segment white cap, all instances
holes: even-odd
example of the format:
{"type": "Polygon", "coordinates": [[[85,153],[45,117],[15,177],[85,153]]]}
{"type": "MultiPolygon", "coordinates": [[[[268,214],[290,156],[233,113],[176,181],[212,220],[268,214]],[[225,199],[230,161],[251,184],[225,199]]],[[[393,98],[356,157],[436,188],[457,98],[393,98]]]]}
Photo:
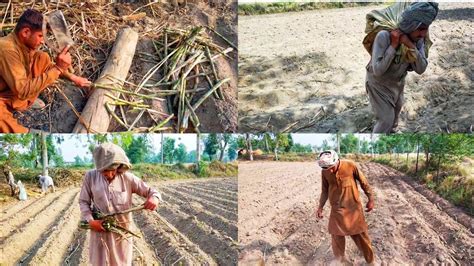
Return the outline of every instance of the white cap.
{"type": "Polygon", "coordinates": [[[339,160],[338,155],[334,150],[327,150],[320,153],[317,161],[319,166],[324,169],[327,169],[337,164],[338,160],[339,160]]]}

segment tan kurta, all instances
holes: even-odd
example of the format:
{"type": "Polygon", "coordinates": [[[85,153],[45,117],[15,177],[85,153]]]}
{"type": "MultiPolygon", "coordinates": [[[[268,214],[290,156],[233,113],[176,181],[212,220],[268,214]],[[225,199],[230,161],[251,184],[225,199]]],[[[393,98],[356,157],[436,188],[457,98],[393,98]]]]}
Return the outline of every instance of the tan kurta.
{"type": "Polygon", "coordinates": [[[359,182],[363,190],[369,199],[373,199],[373,192],[366,178],[353,161],[347,160],[341,160],[335,173],[332,173],[328,170],[322,170],[322,190],[319,205],[320,208],[324,207],[325,203],[329,199],[331,206],[331,211],[329,219],[329,233],[333,235],[338,235],[342,236],[359,234],[363,232],[367,231],[367,226],[364,216],[356,180],[359,182]]]}
{"type": "MultiPolygon", "coordinates": [[[[105,177],[97,170],[92,170],[86,173],[81,190],[79,201],[81,213],[81,220],[89,221],[93,219],[92,214],[92,205],[104,214],[109,214],[128,209],[132,206],[132,194],[135,193],[146,198],[153,196],[159,197],[159,193],[133,174],[129,172],[118,175],[109,183],[105,177]]],[[[90,235],[89,264],[94,265],[131,265],[133,248],[131,237],[126,240],[120,240],[120,235],[109,232],[98,232],[91,230],[90,235]]],[[[128,228],[132,218],[131,213],[115,216],[124,228],[128,228]]]]}
{"type": "Polygon", "coordinates": [[[44,52],[30,49],[20,42],[14,33],[10,33],[9,35],[0,39],[0,133],[25,133],[29,130],[19,124],[11,113],[15,110],[21,111],[28,108],[45,88],[59,78],[61,71],[51,60],[48,54],[44,52]]]}

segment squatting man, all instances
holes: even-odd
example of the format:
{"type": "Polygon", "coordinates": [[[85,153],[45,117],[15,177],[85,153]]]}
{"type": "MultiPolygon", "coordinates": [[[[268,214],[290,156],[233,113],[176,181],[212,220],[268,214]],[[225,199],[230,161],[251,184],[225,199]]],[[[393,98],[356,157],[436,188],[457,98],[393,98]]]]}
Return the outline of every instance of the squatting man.
{"type": "Polygon", "coordinates": [[[50,56],[45,52],[38,50],[44,43],[43,22],[43,14],[33,9],[27,9],[20,17],[13,32],[5,37],[0,38],[0,133],[22,133],[35,132],[35,129],[27,128],[20,124],[13,115],[13,111],[24,111],[30,108],[40,109],[46,106],[38,97],[42,91],[52,84],[60,77],[66,78],[73,82],[76,86],[84,88],[88,87],[92,84],[88,79],[69,73],[68,69],[71,65],[72,61],[70,53],[68,51],[70,47],[66,46],[57,56],[55,62],[52,62],[50,56]]]}

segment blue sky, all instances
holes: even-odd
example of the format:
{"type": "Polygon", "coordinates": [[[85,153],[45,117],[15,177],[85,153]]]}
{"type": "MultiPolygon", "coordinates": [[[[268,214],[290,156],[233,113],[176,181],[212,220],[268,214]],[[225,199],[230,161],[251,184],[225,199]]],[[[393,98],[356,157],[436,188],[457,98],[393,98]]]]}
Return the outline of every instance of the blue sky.
{"type": "MultiPolygon", "coordinates": [[[[88,149],[88,136],[84,134],[85,135],[69,134],[64,134],[64,140],[59,146],[64,159],[67,162],[73,162],[76,156],[91,158],[93,158],[88,149]]],[[[182,143],[186,146],[188,151],[195,150],[196,148],[196,134],[164,134],[164,137],[170,137],[176,139],[176,145],[182,143]]],[[[161,145],[161,134],[148,134],[151,139],[152,146],[154,151],[156,152],[160,149],[161,145]]]]}

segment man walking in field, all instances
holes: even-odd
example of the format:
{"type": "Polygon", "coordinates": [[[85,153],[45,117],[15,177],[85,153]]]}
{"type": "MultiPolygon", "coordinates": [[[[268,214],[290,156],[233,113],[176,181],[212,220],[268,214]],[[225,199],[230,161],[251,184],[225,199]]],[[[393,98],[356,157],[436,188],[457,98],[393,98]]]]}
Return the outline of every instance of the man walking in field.
{"type": "MultiPolygon", "coordinates": [[[[106,231],[102,224],[103,220],[96,220],[93,216],[93,212],[98,211],[104,214],[111,214],[126,210],[132,207],[132,194],[135,193],[147,199],[144,204],[145,209],[151,210],[155,210],[161,197],[160,193],[150,187],[140,179],[128,171],[131,167],[129,160],[121,147],[111,143],[106,143],[99,146],[94,150],[93,155],[96,169],[87,172],[85,176],[80,194],[79,202],[81,213],[81,220],[88,222],[91,229],[90,235],[89,262],[90,265],[132,265],[132,258],[133,244],[131,238],[123,239],[120,235],[113,232],[106,231]]],[[[131,213],[125,214],[118,214],[114,216],[117,220],[120,226],[129,229],[131,218],[131,213]]]]}
{"type": "Polygon", "coordinates": [[[358,181],[369,200],[366,206],[368,213],[374,208],[374,194],[366,178],[353,161],[347,160],[339,160],[336,152],[331,150],[321,152],[318,158],[318,163],[322,169],[322,189],[319,202],[319,206],[316,212],[317,219],[323,219],[323,207],[329,198],[331,209],[329,220],[329,232],[332,238],[332,246],[333,252],[337,260],[345,262],[345,236],[351,236],[357,247],[362,252],[367,263],[373,263],[374,259],[374,254],[368,232],[368,228],[364,217],[363,210],[356,181],[358,181]]]}
{"type": "MultiPolygon", "coordinates": [[[[404,10],[398,23],[398,28],[390,31],[386,27],[378,32],[369,49],[371,49],[371,60],[367,66],[366,84],[366,88],[371,106],[376,118],[376,123],[373,129],[373,133],[390,133],[395,132],[398,125],[398,121],[404,99],[403,95],[404,91],[405,79],[408,71],[414,71],[418,74],[424,73],[428,64],[427,58],[428,44],[424,41],[427,36],[429,27],[436,17],[438,12],[438,4],[431,2],[416,2],[411,4],[404,10]]],[[[371,15],[376,21],[378,17],[384,17],[383,11],[374,11],[368,14],[369,19],[371,15]]],[[[367,25],[371,26],[386,23],[390,25],[395,23],[395,21],[378,21],[367,25]]],[[[397,3],[392,7],[387,8],[395,8],[406,3],[397,3]]],[[[398,16],[396,14],[387,17],[398,16]]]]}
{"type": "Polygon", "coordinates": [[[71,56],[68,52],[69,46],[65,47],[61,53],[56,57],[56,63],[52,62],[48,54],[38,50],[44,42],[44,38],[42,29],[43,23],[43,15],[39,12],[28,8],[20,17],[14,31],[7,36],[0,39],[0,133],[27,133],[31,130],[19,124],[17,120],[13,117],[13,111],[23,111],[31,107],[37,109],[46,106],[38,97],[43,90],[57,80],[60,76],[67,78],[80,87],[87,87],[92,83],[85,78],[77,76],[68,72],[68,69],[71,64],[71,56]]]}

